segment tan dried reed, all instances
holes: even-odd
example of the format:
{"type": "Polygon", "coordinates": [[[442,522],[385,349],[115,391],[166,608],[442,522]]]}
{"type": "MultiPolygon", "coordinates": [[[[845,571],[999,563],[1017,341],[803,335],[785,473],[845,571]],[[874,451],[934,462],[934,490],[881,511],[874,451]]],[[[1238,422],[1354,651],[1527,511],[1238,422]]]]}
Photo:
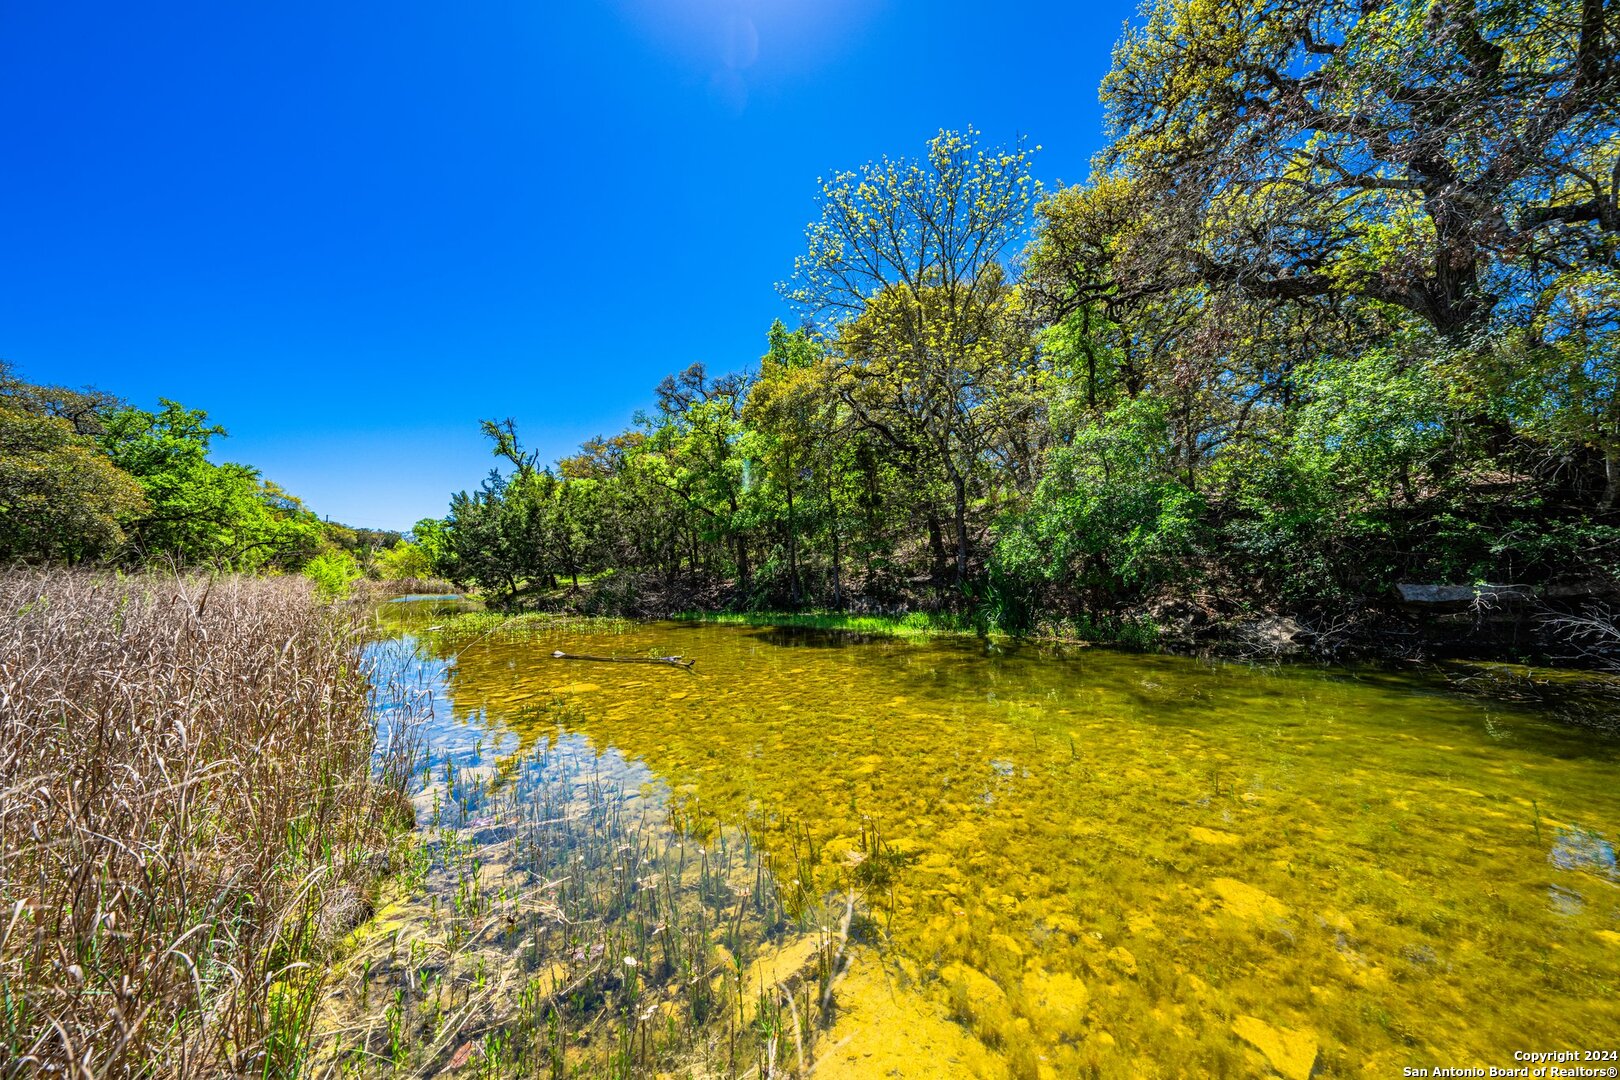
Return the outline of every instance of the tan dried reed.
{"type": "Polygon", "coordinates": [[[397,822],[409,761],[378,759],[358,620],[352,611],[320,605],[303,579],[161,577],[18,569],[0,575],[0,1076],[157,1077],[293,1075],[301,1069],[335,910],[351,912],[397,822]]]}

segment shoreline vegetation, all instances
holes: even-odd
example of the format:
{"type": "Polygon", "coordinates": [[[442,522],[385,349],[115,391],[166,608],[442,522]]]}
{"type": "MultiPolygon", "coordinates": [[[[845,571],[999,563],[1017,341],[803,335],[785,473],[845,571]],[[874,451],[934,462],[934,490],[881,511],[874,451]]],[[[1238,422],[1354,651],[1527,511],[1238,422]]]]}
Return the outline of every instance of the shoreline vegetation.
{"type": "Polygon", "coordinates": [[[976,624],[969,618],[948,613],[913,612],[902,614],[885,615],[827,611],[767,611],[721,612],[688,611],[675,613],[671,618],[675,621],[734,626],[767,627],[823,631],[913,639],[947,636],[981,636],[991,631],[982,623],[976,624]]]}
{"type": "Polygon", "coordinates": [[[904,640],[924,640],[936,637],[971,637],[1027,641],[1044,645],[1106,645],[1118,648],[1148,650],[1161,646],[1158,628],[1149,622],[1124,619],[1096,622],[1044,623],[1021,633],[1009,632],[973,615],[919,611],[891,614],[862,614],[832,611],[765,611],[733,612],[679,612],[671,616],[672,620],[710,624],[777,628],[892,637],[904,640]]]}
{"type": "MultiPolygon", "coordinates": [[[[781,867],[746,832],[690,806],[645,798],[657,779],[562,732],[578,718],[553,704],[560,741],[516,751],[424,744],[434,691],[405,643],[378,639],[357,604],[332,602],[308,579],[11,570],[0,577],[0,978],[0,1076],[262,1077],[420,1075],[442,1070],[479,1075],[642,1075],[673,1070],[706,1075],[802,1076],[822,1043],[837,1051],[843,1024],[874,1024],[880,981],[850,967],[868,952],[872,918],[858,889],[889,856],[875,830],[852,857],[822,869],[810,840],[781,867]],[[848,899],[828,908],[814,881],[840,885],[848,899]]],[[[625,620],[466,613],[442,628],[445,640],[467,642],[537,626],[622,631],[625,620]]]]}
{"type": "Polygon", "coordinates": [[[509,598],[491,597],[448,580],[358,581],[349,599],[362,604],[404,597],[455,599],[480,605],[480,609],[449,615],[442,631],[466,641],[484,634],[511,637],[572,626],[590,632],[614,632],[636,621],[658,620],[883,636],[920,641],[935,637],[974,637],[1023,641],[1039,645],[1098,646],[1250,661],[1478,664],[1567,672],[1573,678],[1606,687],[1620,671],[1614,656],[1620,645],[1620,622],[1600,605],[1587,620],[1576,619],[1544,609],[1494,610],[1490,603],[1457,605],[1435,613],[1359,613],[1323,609],[1298,619],[1260,611],[1218,618],[1189,604],[1098,617],[1044,618],[1023,630],[1005,630],[978,612],[911,610],[884,611],[692,608],[671,604],[639,604],[630,612],[594,594],[600,580],[526,594],[515,606],[509,598]],[[1551,658],[1535,643],[1535,635],[1560,637],[1565,651],[1551,658]],[[1536,622],[1561,622],[1556,631],[1535,628],[1536,622]]]}
{"type": "Polygon", "coordinates": [[[304,579],[11,570],[0,576],[0,931],[0,1076],[295,1076],[304,1066],[328,959],[346,933],[368,917],[377,884],[389,873],[413,818],[405,793],[415,765],[410,700],[374,683],[362,661],[363,625],[342,609],[322,602],[304,579]]]}
{"type": "Polygon", "coordinates": [[[1600,673],[1620,671],[1620,618],[1603,602],[1583,608],[1584,615],[1523,600],[1500,607],[1488,588],[1478,588],[1477,598],[1424,611],[1387,604],[1380,608],[1319,606],[1289,615],[1262,608],[1227,609],[1193,600],[1168,601],[1112,613],[1043,616],[1017,628],[995,622],[982,608],[958,611],[900,606],[884,610],[764,607],[739,609],[727,606],[724,582],[706,595],[712,606],[696,606],[691,590],[665,596],[657,586],[625,585],[623,575],[607,574],[574,588],[534,589],[513,597],[465,588],[465,583],[372,581],[356,584],[356,600],[405,595],[454,595],[486,606],[479,617],[514,634],[529,620],[543,623],[663,620],[845,632],[917,639],[940,636],[978,636],[1054,644],[1104,645],[1126,649],[1251,660],[1296,660],[1309,663],[1473,661],[1500,662],[1600,673]],[[626,605],[622,598],[632,591],[639,599],[626,605]]]}

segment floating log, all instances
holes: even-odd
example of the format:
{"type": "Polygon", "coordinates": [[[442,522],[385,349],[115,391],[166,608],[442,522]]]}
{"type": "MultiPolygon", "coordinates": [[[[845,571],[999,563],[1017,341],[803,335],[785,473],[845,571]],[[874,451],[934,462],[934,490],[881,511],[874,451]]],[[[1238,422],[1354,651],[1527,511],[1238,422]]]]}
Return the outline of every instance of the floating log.
{"type": "Polygon", "coordinates": [[[695,659],[685,659],[679,656],[651,657],[626,657],[571,654],[558,650],[551,655],[555,659],[600,662],[617,662],[662,664],[686,669],[690,669],[695,663],[695,659]]]}

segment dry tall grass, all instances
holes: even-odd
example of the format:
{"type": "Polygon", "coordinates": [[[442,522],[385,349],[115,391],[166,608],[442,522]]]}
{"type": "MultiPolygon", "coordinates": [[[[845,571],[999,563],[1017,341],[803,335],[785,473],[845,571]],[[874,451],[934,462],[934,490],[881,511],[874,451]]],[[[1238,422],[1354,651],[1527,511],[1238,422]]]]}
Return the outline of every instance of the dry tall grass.
{"type": "Polygon", "coordinates": [[[18,570],[0,575],[0,1076],[283,1076],[300,1071],[321,974],[320,953],[364,909],[359,886],[375,872],[400,800],[376,780],[368,681],[354,619],[316,602],[303,579],[182,579],[18,570]]]}

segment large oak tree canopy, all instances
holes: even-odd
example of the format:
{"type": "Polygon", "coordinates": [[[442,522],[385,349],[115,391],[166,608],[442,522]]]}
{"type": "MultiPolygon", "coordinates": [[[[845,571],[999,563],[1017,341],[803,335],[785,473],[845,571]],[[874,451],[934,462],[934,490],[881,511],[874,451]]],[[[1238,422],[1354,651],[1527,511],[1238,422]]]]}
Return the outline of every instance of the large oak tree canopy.
{"type": "Polygon", "coordinates": [[[1394,304],[1449,335],[1483,326],[1504,302],[1555,303],[1545,293],[1569,275],[1615,267],[1620,243],[1620,63],[1616,57],[1620,18],[1600,0],[1389,0],[1163,0],[1121,38],[1103,92],[1116,138],[1103,162],[1110,171],[1131,178],[1152,210],[1164,250],[1200,279],[1268,298],[1359,297],[1394,304]]]}

